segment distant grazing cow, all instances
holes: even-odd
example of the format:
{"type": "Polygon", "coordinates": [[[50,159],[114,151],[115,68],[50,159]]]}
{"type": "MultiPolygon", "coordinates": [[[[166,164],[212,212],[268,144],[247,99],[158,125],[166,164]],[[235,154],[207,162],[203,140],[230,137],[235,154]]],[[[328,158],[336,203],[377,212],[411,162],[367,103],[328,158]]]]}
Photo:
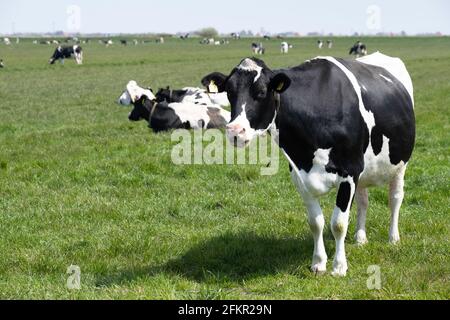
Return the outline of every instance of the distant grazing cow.
{"type": "Polygon", "coordinates": [[[120,43],[125,46],[129,45],[128,44],[128,41],[123,39],[119,41],[121,42],[120,43]]]}
{"type": "Polygon", "coordinates": [[[413,88],[410,76],[401,60],[377,53],[355,60],[348,60],[330,57],[318,57],[291,69],[270,70],[262,60],[254,58],[244,59],[228,76],[218,73],[207,76],[204,81],[214,81],[220,91],[226,90],[231,99],[232,120],[227,126],[227,135],[237,146],[246,146],[256,137],[276,127],[275,138],[289,162],[292,179],[304,201],[308,214],[308,221],[314,238],[314,251],[311,268],[314,273],[326,272],[327,256],[323,240],[324,218],[318,199],[334,188],[338,188],[335,208],[331,220],[331,230],[336,242],[336,249],[332,274],[336,276],[346,276],[347,262],[344,244],[348,228],[349,214],[354,196],[358,205],[356,241],[361,245],[367,241],[365,227],[368,194],[367,187],[390,185],[389,195],[391,214],[389,237],[392,244],[400,240],[398,227],[399,211],[404,195],[403,191],[405,170],[413,152],[415,140],[415,125],[413,88]]]}
{"type": "Polygon", "coordinates": [[[327,45],[328,49],[331,49],[333,46],[333,41],[331,40],[327,40],[327,45]]]}
{"type": "Polygon", "coordinates": [[[263,38],[266,40],[271,40],[271,37],[267,35],[266,34],[263,38]]]}
{"type": "Polygon", "coordinates": [[[281,53],[287,54],[289,51],[289,49],[293,48],[293,45],[290,44],[286,42],[282,42],[281,45],[281,53]]]}
{"type": "Polygon", "coordinates": [[[81,47],[77,45],[73,45],[75,46],[60,46],[56,48],[53,55],[50,59],[49,62],[50,64],[54,64],[56,60],[58,60],[62,63],[64,63],[64,59],[74,57],[77,64],[82,64],[83,60],[83,51],[81,47]]]}
{"type": "Polygon", "coordinates": [[[5,38],[3,39],[5,44],[6,45],[11,45],[11,42],[9,38],[5,38]]]}
{"type": "Polygon", "coordinates": [[[4,68],[5,66],[3,60],[4,59],[0,59],[0,68],[4,68]]]}
{"type": "Polygon", "coordinates": [[[231,37],[236,40],[239,40],[241,37],[239,33],[231,33],[231,37]]]}
{"type": "Polygon", "coordinates": [[[43,45],[51,45],[51,42],[48,40],[41,40],[39,43],[43,45]]]}
{"type": "Polygon", "coordinates": [[[354,55],[358,58],[362,56],[368,55],[367,54],[367,50],[366,45],[361,42],[362,41],[357,41],[350,50],[349,53],[350,55],[354,55]]]}
{"type": "Polygon", "coordinates": [[[252,43],[252,50],[254,54],[262,55],[265,54],[265,48],[264,48],[262,43],[256,44],[258,43],[252,43]]]}
{"type": "Polygon", "coordinates": [[[110,47],[108,46],[113,45],[113,41],[111,40],[99,40],[99,43],[102,44],[106,45],[106,47],[110,47]]]}
{"type": "Polygon", "coordinates": [[[156,98],[157,102],[161,102],[165,101],[169,103],[178,102],[188,102],[196,104],[213,105],[218,105],[222,107],[228,107],[230,104],[226,92],[216,93],[218,92],[208,92],[204,89],[192,87],[187,87],[180,90],[173,90],[168,87],[164,89],[160,89],[156,94],[156,98]]]}
{"type": "Polygon", "coordinates": [[[127,86],[126,90],[119,99],[119,103],[123,105],[133,104],[134,108],[130,113],[128,117],[130,121],[146,120],[154,132],[160,132],[175,129],[198,129],[225,128],[231,117],[229,112],[217,106],[211,105],[211,106],[186,102],[180,103],[169,103],[165,101],[161,102],[156,101],[156,98],[150,90],[139,87],[135,81],[130,81],[127,86]]]}
{"type": "Polygon", "coordinates": [[[180,39],[185,40],[189,38],[190,34],[188,33],[184,35],[182,35],[181,34],[180,39]]]}
{"type": "Polygon", "coordinates": [[[317,43],[318,48],[321,49],[323,48],[323,41],[322,40],[318,40],[317,43]]]}

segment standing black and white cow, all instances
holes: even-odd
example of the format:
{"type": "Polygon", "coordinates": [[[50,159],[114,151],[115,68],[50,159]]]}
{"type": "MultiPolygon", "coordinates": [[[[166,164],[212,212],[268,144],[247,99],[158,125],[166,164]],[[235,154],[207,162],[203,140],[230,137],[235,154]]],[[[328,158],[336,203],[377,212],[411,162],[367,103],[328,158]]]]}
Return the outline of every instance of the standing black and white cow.
{"type": "Polygon", "coordinates": [[[323,41],[322,40],[318,40],[317,43],[318,48],[321,49],[323,48],[323,41]]]}
{"type": "Polygon", "coordinates": [[[367,50],[366,45],[361,42],[362,41],[357,41],[350,50],[349,53],[350,55],[354,55],[358,58],[362,56],[368,55],[367,54],[367,50]]]}
{"type": "Polygon", "coordinates": [[[263,55],[265,54],[265,49],[262,43],[252,43],[252,51],[254,54],[263,55]]]}
{"type": "Polygon", "coordinates": [[[241,38],[240,33],[231,33],[231,37],[236,40],[239,40],[241,38]]]}
{"type": "Polygon", "coordinates": [[[415,123],[412,81],[402,61],[378,53],[355,60],[347,60],[330,57],[319,57],[294,68],[272,71],[261,60],[246,58],[227,76],[217,73],[204,77],[203,84],[213,80],[220,89],[228,92],[232,110],[232,121],[227,126],[227,136],[239,146],[245,146],[257,136],[275,127],[279,130],[276,139],[289,162],[292,179],[304,201],[308,212],[308,220],[314,239],[314,251],[311,270],[318,273],[326,271],[327,257],[323,240],[324,219],[318,199],[335,187],[338,189],[335,208],[331,220],[331,229],[336,242],[336,249],[332,274],[338,276],[346,276],[347,264],[344,243],[348,228],[349,214],[354,195],[358,204],[356,241],[361,245],[367,241],[365,228],[366,214],[368,203],[368,187],[388,184],[390,188],[391,223],[389,235],[391,243],[399,242],[398,218],[404,194],[403,188],[405,171],[413,151],[415,140],[415,123]]]}
{"type": "Polygon", "coordinates": [[[0,68],[4,68],[5,67],[3,61],[3,59],[0,59],[0,68]]]}
{"type": "Polygon", "coordinates": [[[64,63],[64,59],[74,57],[77,64],[82,64],[83,60],[83,51],[81,47],[77,45],[73,45],[75,46],[59,46],[55,49],[54,53],[50,59],[49,63],[54,65],[55,61],[60,60],[61,63],[64,63]]]}
{"type": "Polygon", "coordinates": [[[158,102],[150,89],[144,89],[138,86],[135,81],[130,81],[125,91],[119,99],[119,103],[123,105],[133,104],[134,108],[129,115],[129,121],[135,121],[146,120],[154,132],[160,132],[175,129],[198,129],[225,128],[231,117],[230,113],[216,105],[195,104],[190,102],[172,103],[164,102],[158,102]]]}
{"type": "Polygon", "coordinates": [[[281,53],[286,54],[289,52],[290,45],[286,42],[282,42],[281,45],[281,53]]]}

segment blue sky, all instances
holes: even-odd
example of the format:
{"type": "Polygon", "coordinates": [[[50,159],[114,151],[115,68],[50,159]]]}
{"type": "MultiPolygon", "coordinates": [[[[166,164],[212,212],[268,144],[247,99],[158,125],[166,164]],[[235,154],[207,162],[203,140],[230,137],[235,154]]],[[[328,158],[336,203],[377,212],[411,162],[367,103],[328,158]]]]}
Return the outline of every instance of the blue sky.
{"type": "Polygon", "coordinates": [[[450,0],[402,0],[398,1],[380,0],[336,1],[322,0],[318,1],[278,0],[165,0],[161,1],[151,0],[144,1],[134,0],[119,1],[111,0],[38,0],[3,0],[0,9],[0,34],[11,33],[13,29],[17,32],[44,32],[58,30],[88,33],[94,32],[113,33],[175,32],[196,30],[203,27],[212,26],[224,33],[243,30],[258,32],[262,29],[274,33],[286,31],[294,31],[303,34],[314,31],[339,34],[389,32],[399,32],[403,30],[410,34],[440,31],[445,34],[450,34],[450,0]],[[81,9],[78,22],[74,24],[73,16],[66,11],[70,5],[76,5],[81,9]]]}

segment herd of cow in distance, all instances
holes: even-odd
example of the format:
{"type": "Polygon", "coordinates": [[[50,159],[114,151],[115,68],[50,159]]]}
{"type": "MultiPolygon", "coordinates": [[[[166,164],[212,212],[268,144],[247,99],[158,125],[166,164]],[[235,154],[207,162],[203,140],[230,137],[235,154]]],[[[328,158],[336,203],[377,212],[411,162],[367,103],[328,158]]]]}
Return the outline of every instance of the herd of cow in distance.
{"type": "MultiPolygon", "coordinates": [[[[305,204],[314,245],[311,269],[316,274],[326,272],[328,259],[323,240],[325,220],[318,199],[336,187],[337,191],[336,201],[330,225],[336,244],[331,274],[345,277],[348,267],[345,250],[345,240],[348,228],[350,208],[354,199],[357,205],[357,222],[355,240],[360,245],[367,243],[366,216],[368,205],[368,187],[389,185],[389,202],[391,218],[388,240],[394,245],[400,241],[399,226],[399,213],[404,195],[404,175],[415,145],[415,123],[413,85],[409,74],[402,60],[376,52],[368,55],[366,46],[359,41],[351,47],[349,54],[355,55],[357,59],[345,59],[328,56],[319,56],[292,68],[273,70],[260,59],[254,57],[242,59],[228,74],[213,72],[200,79],[204,88],[190,87],[174,90],[169,87],[154,92],[151,88],[141,86],[134,81],[130,81],[118,100],[119,104],[133,107],[128,117],[131,121],[145,120],[153,131],[158,132],[174,129],[198,129],[223,128],[230,141],[237,147],[245,147],[259,136],[269,133],[273,135],[288,162],[292,180],[305,204]]],[[[67,46],[58,45],[49,62],[61,61],[72,56],[79,65],[84,61],[80,43],[67,46]]],[[[260,56],[266,52],[262,43],[253,43],[251,47],[253,54],[260,56]]],[[[283,40],[280,49],[283,54],[288,53],[293,46],[283,40]]],[[[203,39],[202,44],[219,44],[212,39],[203,39]]],[[[316,46],[321,50],[325,42],[319,40],[316,46]]],[[[329,49],[334,45],[330,39],[326,44],[329,49]]],[[[113,45],[109,39],[104,45],[113,45]]]]}

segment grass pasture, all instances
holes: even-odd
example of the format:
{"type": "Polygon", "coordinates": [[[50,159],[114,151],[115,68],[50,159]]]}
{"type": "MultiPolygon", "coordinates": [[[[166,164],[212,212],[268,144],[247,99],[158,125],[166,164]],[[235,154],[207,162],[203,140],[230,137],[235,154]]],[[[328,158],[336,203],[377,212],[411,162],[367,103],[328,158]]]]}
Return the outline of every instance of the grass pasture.
{"type": "MultiPolygon", "coordinates": [[[[401,245],[388,245],[389,212],[386,189],[371,189],[367,226],[369,242],[365,247],[358,247],[353,240],[356,212],[352,209],[346,247],[350,270],[346,278],[333,278],[329,273],[318,278],[309,272],[313,244],[306,218],[305,209],[289,177],[287,160],[282,159],[279,173],[271,177],[259,176],[259,166],[174,166],[171,162],[170,134],[152,134],[144,123],[128,123],[128,109],[117,105],[115,101],[130,79],[155,88],[170,85],[174,87],[199,86],[201,77],[212,71],[228,72],[244,57],[250,55],[250,40],[233,41],[227,46],[201,46],[197,40],[168,40],[164,45],[150,44],[124,47],[117,44],[108,48],[95,43],[83,45],[85,58],[83,66],[76,66],[74,61],[48,66],[47,61],[55,46],[35,45],[26,41],[8,46],[0,43],[0,58],[4,59],[7,68],[0,70],[0,299],[303,299],[450,299],[450,193],[450,133],[450,38],[437,38],[375,38],[363,39],[371,52],[376,49],[404,60],[412,76],[415,87],[417,130],[417,145],[406,177],[406,194],[400,217],[401,245]],[[369,265],[380,265],[383,287],[379,290],[368,290],[366,284],[369,265]],[[81,268],[81,290],[68,290],[66,268],[75,264],[81,268]]],[[[345,56],[356,38],[334,38],[334,49],[317,50],[315,38],[290,40],[294,47],[287,56],[279,54],[279,40],[266,41],[267,52],[263,59],[272,68],[293,66],[318,55],[345,56]]],[[[325,245],[329,258],[328,271],[334,251],[334,242],[329,225],[335,194],[330,194],[321,201],[326,218],[325,245]]]]}

